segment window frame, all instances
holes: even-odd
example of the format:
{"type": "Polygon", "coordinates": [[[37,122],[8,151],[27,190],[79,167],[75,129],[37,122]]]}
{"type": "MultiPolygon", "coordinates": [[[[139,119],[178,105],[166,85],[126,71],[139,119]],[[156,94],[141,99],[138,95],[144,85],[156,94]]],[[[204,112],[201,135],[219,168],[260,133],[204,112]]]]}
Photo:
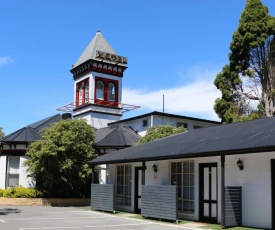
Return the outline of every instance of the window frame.
{"type": "Polygon", "coordinates": [[[119,82],[116,80],[105,78],[99,77],[95,77],[95,87],[94,94],[95,102],[96,104],[100,104],[110,106],[118,106],[118,90],[119,82]],[[104,84],[103,97],[102,99],[97,98],[97,82],[100,81],[104,84]],[[114,100],[109,100],[109,87],[108,89],[109,84],[113,84],[114,86],[114,100]]]}
{"type": "Polygon", "coordinates": [[[7,159],[6,177],[6,187],[17,187],[19,186],[20,176],[19,169],[20,171],[20,157],[14,156],[8,156],[7,159]],[[11,159],[16,159],[17,162],[13,161],[16,163],[16,167],[18,163],[18,167],[15,168],[17,169],[11,169],[11,159]],[[18,182],[14,185],[10,185],[10,180],[11,178],[9,177],[15,177],[12,179],[16,179],[17,181],[18,182]]]}
{"type": "Polygon", "coordinates": [[[96,80],[95,89],[95,99],[98,100],[104,100],[104,92],[105,86],[103,81],[99,80],[97,82],[96,80]],[[99,89],[98,86],[99,83],[103,84],[102,85],[102,89],[99,89]],[[98,96],[98,95],[100,91],[100,93],[101,95],[99,96],[103,96],[101,97],[98,96]]]}
{"type": "Polygon", "coordinates": [[[116,176],[115,195],[115,205],[120,206],[131,207],[132,203],[132,165],[130,164],[119,164],[121,165],[116,165],[116,176]],[[123,169],[123,173],[121,173],[122,170],[120,169],[123,169]]]}
{"type": "Polygon", "coordinates": [[[90,93],[89,84],[89,78],[84,79],[76,83],[75,92],[75,105],[76,107],[84,104],[89,102],[89,91],[90,93]],[[87,92],[88,94],[88,99],[87,96],[87,92]]]}
{"type": "Polygon", "coordinates": [[[179,212],[190,213],[195,213],[195,165],[194,160],[183,160],[179,161],[171,161],[169,166],[170,170],[169,169],[170,179],[170,184],[173,185],[177,185],[177,192],[178,210],[179,212]],[[173,164],[179,165],[180,163],[180,171],[176,166],[176,169],[173,168],[173,164]],[[188,172],[184,170],[184,164],[188,164],[188,172]],[[175,183],[172,182],[175,177],[176,179],[175,183]],[[178,178],[180,178],[180,182],[177,182],[178,178]],[[187,197],[186,194],[190,194],[187,197]],[[187,190],[187,193],[183,193],[186,192],[187,190]]]}
{"type": "Polygon", "coordinates": [[[116,87],[114,83],[113,82],[109,82],[108,84],[107,91],[108,89],[107,96],[107,101],[110,101],[114,102],[116,98],[116,87]],[[112,85],[113,86],[111,90],[108,88],[112,85]],[[111,97],[110,95],[112,95],[112,99],[111,97]]]}

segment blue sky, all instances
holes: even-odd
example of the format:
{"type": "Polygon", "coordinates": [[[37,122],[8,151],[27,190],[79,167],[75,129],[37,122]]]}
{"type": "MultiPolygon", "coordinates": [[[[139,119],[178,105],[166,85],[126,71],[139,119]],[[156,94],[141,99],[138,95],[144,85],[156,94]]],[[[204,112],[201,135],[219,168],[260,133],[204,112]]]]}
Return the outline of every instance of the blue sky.
{"type": "MultiPolygon", "coordinates": [[[[165,112],[214,120],[219,120],[213,109],[214,101],[221,93],[212,85],[216,75],[228,61],[229,45],[232,39],[232,35],[239,23],[239,19],[245,5],[245,0],[232,0],[228,1],[214,0],[150,0],[70,0],[39,0],[15,0],[11,1],[3,0],[0,4],[0,92],[2,105],[0,112],[0,125],[6,134],[39,120],[58,113],[56,109],[73,101],[73,79],[70,69],[99,29],[117,54],[128,57],[128,66],[123,79],[123,103],[138,105],[142,108],[126,113],[122,118],[127,118],[156,110],[162,112],[162,99],[165,94],[165,112]]],[[[261,0],[269,9],[269,14],[275,16],[275,0],[261,0]]]]}

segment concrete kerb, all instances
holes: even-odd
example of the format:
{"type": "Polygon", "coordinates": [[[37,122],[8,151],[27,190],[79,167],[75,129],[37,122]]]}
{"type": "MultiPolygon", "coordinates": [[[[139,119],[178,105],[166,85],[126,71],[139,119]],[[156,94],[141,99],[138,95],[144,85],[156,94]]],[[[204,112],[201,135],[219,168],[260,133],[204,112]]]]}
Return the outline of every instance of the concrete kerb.
{"type": "Polygon", "coordinates": [[[71,206],[89,206],[91,201],[90,198],[10,198],[0,197],[0,205],[20,206],[58,206],[62,207],[71,206]]]}

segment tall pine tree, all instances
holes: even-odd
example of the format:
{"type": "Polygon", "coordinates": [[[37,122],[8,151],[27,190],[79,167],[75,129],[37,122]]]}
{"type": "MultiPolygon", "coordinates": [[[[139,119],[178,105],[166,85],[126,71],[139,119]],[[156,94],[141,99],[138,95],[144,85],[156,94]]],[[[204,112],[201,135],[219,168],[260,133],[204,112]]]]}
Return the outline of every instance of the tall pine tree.
{"type": "Polygon", "coordinates": [[[257,118],[262,117],[269,117],[275,115],[275,42],[275,18],[268,15],[268,8],[262,4],[261,0],[247,0],[245,8],[241,16],[237,30],[234,32],[232,41],[230,45],[229,64],[224,66],[222,70],[217,76],[214,82],[216,86],[222,93],[222,97],[216,100],[214,108],[218,115],[224,123],[228,123],[257,118]]]}

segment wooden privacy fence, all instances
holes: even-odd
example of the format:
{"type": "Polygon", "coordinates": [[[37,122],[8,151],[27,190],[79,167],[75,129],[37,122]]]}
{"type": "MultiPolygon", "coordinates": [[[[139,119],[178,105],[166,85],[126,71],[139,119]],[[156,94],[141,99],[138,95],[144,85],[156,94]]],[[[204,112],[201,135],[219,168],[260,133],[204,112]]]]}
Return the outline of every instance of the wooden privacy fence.
{"type": "Polygon", "coordinates": [[[114,185],[112,184],[92,184],[91,187],[91,208],[94,210],[99,210],[104,211],[115,212],[114,205],[114,185]]]}
{"type": "Polygon", "coordinates": [[[162,185],[156,186],[146,185],[142,185],[141,198],[141,215],[144,217],[149,217],[161,219],[172,220],[176,222],[177,224],[178,219],[177,196],[177,187],[174,185],[162,185]]]}
{"type": "Polygon", "coordinates": [[[231,186],[229,187],[225,187],[225,227],[241,226],[242,224],[242,188],[240,187],[235,187],[231,186]]]}

